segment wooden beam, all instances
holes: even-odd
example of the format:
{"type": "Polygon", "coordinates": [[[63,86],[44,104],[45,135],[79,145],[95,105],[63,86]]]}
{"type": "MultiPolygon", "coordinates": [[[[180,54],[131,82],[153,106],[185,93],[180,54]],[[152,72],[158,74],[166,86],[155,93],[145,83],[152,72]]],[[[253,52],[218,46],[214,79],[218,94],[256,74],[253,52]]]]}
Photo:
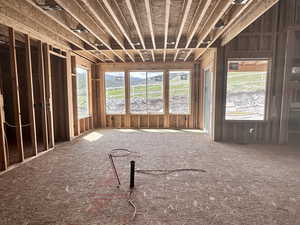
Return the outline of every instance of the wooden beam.
{"type": "Polygon", "coordinates": [[[143,49],[146,49],[145,43],[139,26],[136,16],[131,3],[131,0],[125,0],[127,7],[128,7],[131,18],[133,21],[135,28],[137,32],[142,45],[143,49]]]}
{"type": "Polygon", "coordinates": [[[239,17],[242,16],[242,15],[247,8],[255,1],[253,0],[248,0],[248,2],[244,5],[242,5],[235,10],[231,16],[230,21],[226,24],[224,28],[217,32],[217,33],[211,42],[207,45],[205,49],[203,49],[200,53],[195,55],[195,60],[196,60],[202,56],[206,51],[207,49],[211,47],[222,34],[229,29],[232,24],[234,24],[239,17]]]}
{"type": "Polygon", "coordinates": [[[164,128],[169,128],[170,124],[169,123],[169,71],[170,70],[166,69],[164,71],[164,102],[164,128]]]}
{"type": "Polygon", "coordinates": [[[135,59],[129,54],[128,53],[123,43],[122,37],[112,30],[108,20],[105,16],[105,12],[102,7],[98,7],[100,6],[98,2],[97,1],[89,0],[83,0],[83,1],[89,10],[90,10],[93,15],[100,23],[108,33],[118,44],[125,52],[130,58],[134,63],[135,61],[135,59]]]}
{"type": "Polygon", "coordinates": [[[212,1],[213,0],[208,0],[204,1],[200,1],[202,2],[198,4],[204,4],[204,5],[199,16],[195,25],[191,33],[188,34],[188,38],[185,48],[188,48],[192,40],[198,29],[200,25],[203,20],[204,16],[208,9],[208,8],[210,5],[212,1]]]}
{"type": "Polygon", "coordinates": [[[60,48],[65,49],[70,49],[69,43],[55,34],[42,27],[38,24],[32,19],[31,18],[27,18],[24,16],[20,16],[20,12],[14,9],[6,7],[0,7],[0,23],[8,27],[14,27],[15,31],[21,32],[25,34],[27,34],[36,39],[42,39],[60,48]]]}
{"type": "MultiPolygon", "coordinates": [[[[148,24],[150,31],[152,41],[153,49],[156,49],[156,45],[154,31],[152,21],[151,11],[150,4],[150,0],[145,0],[146,14],[147,14],[148,24]]],[[[153,58],[154,60],[154,57],[153,58]]]]}
{"type": "MultiPolygon", "coordinates": [[[[76,20],[89,31],[89,33],[93,35],[96,39],[105,45],[108,49],[112,51],[112,53],[122,60],[125,63],[124,59],[114,52],[111,47],[109,43],[109,39],[107,36],[92,19],[86,12],[84,12],[78,2],[74,1],[64,0],[56,0],[57,3],[65,10],[76,20]]],[[[113,61],[115,59],[111,58],[112,62],[113,61]]]]}
{"type": "Polygon", "coordinates": [[[77,65],[76,60],[76,56],[69,56],[71,57],[71,61],[72,69],[71,67],[72,77],[72,93],[73,111],[73,119],[74,131],[74,135],[77,136],[80,134],[80,129],[78,115],[78,111],[77,94],[77,82],[76,65],[77,65]]]}
{"type": "Polygon", "coordinates": [[[139,50],[137,50],[135,46],[131,40],[128,33],[126,31],[119,19],[116,15],[111,6],[108,0],[102,0],[102,1],[104,4],[109,13],[114,20],[118,27],[119,27],[120,31],[124,36],[130,45],[133,49],[136,49],[140,56],[143,62],[145,61],[144,57],[143,56],[139,50]]]}
{"type": "Polygon", "coordinates": [[[50,148],[54,147],[55,143],[54,139],[53,110],[52,88],[52,78],[50,56],[49,45],[45,43],[46,44],[43,44],[44,61],[45,71],[45,79],[46,103],[47,117],[49,145],[50,148]]]}
{"type": "Polygon", "coordinates": [[[225,48],[223,47],[218,47],[216,54],[216,58],[215,65],[216,70],[214,74],[212,96],[213,96],[212,103],[212,109],[213,113],[212,120],[212,139],[215,141],[222,141],[223,135],[223,128],[224,106],[224,100],[223,102],[224,96],[224,82],[225,78],[224,74],[226,73],[226,66],[224,61],[225,57],[225,48]]]}
{"type": "Polygon", "coordinates": [[[151,50],[151,53],[153,62],[155,62],[155,54],[154,50],[151,50]]]}
{"type": "MultiPolygon", "coordinates": [[[[4,101],[3,96],[1,90],[1,86],[0,89],[0,171],[2,170],[6,170],[8,167],[7,151],[6,144],[5,131],[4,124],[5,120],[4,115],[4,101]]],[[[2,74],[1,75],[2,77],[2,74]]]]}
{"type": "Polygon", "coordinates": [[[289,29],[287,35],[285,59],[284,67],[283,82],[283,86],[281,104],[280,120],[279,131],[279,139],[278,143],[281,144],[287,144],[288,142],[289,130],[288,124],[289,126],[289,107],[290,109],[289,102],[289,94],[291,90],[289,89],[291,89],[288,84],[289,80],[289,78],[293,65],[293,59],[295,56],[296,46],[295,46],[297,42],[294,31],[290,30],[289,29]]]}
{"type": "Polygon", "coordinates": [[[163,60],[165,63],[166,59],[166,52],[168,41],[168,29],[169,25],[170,11],[171,2],[170,1],[172,0],[166,0],[165,11],[166,12],[165,15],[165,26],[164,41],[164,45],[163,60]]]}
{"type": "MultiPolygon", "coordinates": [[[[202,44],[204,40],[210,33],[214,28],[218,21],[223,17],[225,12],[230,8],[232,4],[232,0],[223,0],[221,1],[220,1],[211,15],[206,22],[198,39],[198,42],[196,48],[199,48],[201,44],[202,44]]],[[[190,51],[185,58],[184,60],[185,62],[192,52],[193,51],[190,51]]]]}
{"type": "Polygon", "coordinates": [[[34,97],[33,82],[32,67],[31,52],[30,37],[27,35],[25,35],[25,51],[26,57],[25,55],[26,65],[26,74],[27,90],[28,104],[28,108],[30,127],[31,143],[32,145],[33,155],[37,156],[36,155],[38,154],[37,145],[36,124],[35,117],[35,104],[34,97]]]}
{"type": "MultiPolygon", "coordinates": [[[[65,30],[53,21],[48,19],[44,17],[44,14],[40,12],[37,8],[30,4],[26,1],[10,0],[12,1],[0,0],[0,5],[2,6],[0,9],[1,14],[5,17],[15,20],[17,23],[16,25],[20,23],[24,25],[21,31],[32,36],[35,36],[35,38],[42,39],[49,41],[50,40],[60,45],[64,45],[65,50],[70,48],[66,43],[62,43],[62,40],[68,39],[76,45],[83,46],[82,42],[78,39],[71,33],[66,32],[65,30]],[[61,38],[60,34],[64,34],[64,38],[61,38]],[[40,25],[44,22],[44,26],[40,25]],[[46,23],[49,26],[45,26],[46,23]]],[[[8,26],[7,22],[4,21],[4,24],[8,26]]]]}
{"type": "MultiPolygon", "coordinates": [[[[3,9],[3,14],[0,18],[0,23],[4,17],[4,24],[8,26],[12,26],[17,27],[19,31],[23,32],[36,38],[59,46],[64,49],[70,49],[70,47],[65,44],[60,44],[61,40],[64,40],[72,44],[78,48],[84,50],[84,46],[82,42],[81,37],[72,32],[70,28],[63,24],[53,16],[48,14],[34,3],[30,0],[21,1],[15,0],[8,1],[4,0],[0,0],[0,3],[7,7],[0,8],[1,15],[3,9]],[[34,19],[27,17],[30,15],[34,15],[34,19]],[[10,21],[13,19],[15,21],[10,21]]],[[[88,51],[87,54],[92,55],[88,51]]]]}
{"type": "Polygon", "coordinates": [[[175,62],[177,58],[178,54],[180,50],[181,49],[177,49],[174,55],[174,57],[173,61],[175,62]]]}
{"type": "Polygon", "coordinates": [[[42,130],[43,138],[44,150],[48,150],[49,148],[48,129],[47,114],[47,110],[46,103],[47,105],[46,96],[45,76],[45,75],[43,51],[42,42],[40,41],[38,41],[38,74],[39,88],[41,99],[41,104],[42,124],[42,130]]]}
{"type": "Polygon", "coordinates": [[[251,24],[258,18],[279,1],[280,0],[269,0],[267,1],[263,0],[259,0],[259,5],[252,6],[247,13],[244,13],[244,16],[239,18],[239,19],[234,25],[231,29],[230,29],[222,36],[222,40],[221,45],[224,46],[250,25],[251,24]]]}
{"type": "MultiPolygon", "coordinates": [[[[182,19],[179,30],[176,41],[175,46],[174,48],[176,49],[177,48],[181,38],[183,30],[185,24],[190,10],[192,2],[194,1],[191,0],[187,0],[187,2],[184,13],[182,19]]],[[[175,58],[174,62],[176,60],[175,58]]]]}
{"type": "Polygon", "coordinates": [[[9,28],[9,40],[10,62],[10,72],[12,84],[12,91],[13,103],[15,122],[16,135],[16,139],[18,155],[18,161],[20,162],[24,161],[24,151],[23,144],[21,116],[20,104],[19,91],[19,82],[17,66],[16,50],[15,39],[15,32],[13,28],[9,28]]]}
{"type": "Polygon", "coordinates": [[[66,54],[66,59],[64,59],[63,66],[64,81],[63,83],[65,90],[63,93],[64,94],[63,98],[65,98],[66,108],[65,113],[66,111],[66,120],[67,132],[67,136],[68,140],[71,140],[74,136],[74,123],[73,114],[74,116],[73,109],[73,100],[72,95],[73,97],[73,93],[72,84],[73,86],[72,77],[73,79],[72,73],[71,60],[72,62],[71,55],[68,51],[66,54]]]}
{"type": "Polygon", "coordinates": [[[126,112],[125,118],[126,122],[125,126],[128,128],[130,128],[130,78],[129,71],[126,70],[125,73],[125,114],[126,112]]]}
{"type": "MultiPolygon", "coordinates": [[[[40,24],[39,25],[38,31],[40,32],[43,30],[47,30],[46,35],[48,34],[49,35],[53,32],[59,36],[61,38],[69,42],[78,48],[78,49],[85,50],[85,48],[83,44],[83,42],[92,47],[95,49],[98,49],[87,40],[71,30],[68,26],[63,23],[53,15],[49,14],[36,5],[35,3],[30,0],[26,0],[24,1],[17,1],[19,6],[18,13],[18,17],[21,11],[23,15],[25,16],[21,18],[25,20],[27,15],[35,15],[35,21],[40,24]]],[[[87,54],[91,57],[95,57],[101,61],[102,61],[101,58],[88,52],[85,54],[87,54]]],[[[44,40],[48,40],[44,38],[39,38],[37,39],[44,40]]],[[[14,3],[17,0],[13,0],[14,3]]]]}

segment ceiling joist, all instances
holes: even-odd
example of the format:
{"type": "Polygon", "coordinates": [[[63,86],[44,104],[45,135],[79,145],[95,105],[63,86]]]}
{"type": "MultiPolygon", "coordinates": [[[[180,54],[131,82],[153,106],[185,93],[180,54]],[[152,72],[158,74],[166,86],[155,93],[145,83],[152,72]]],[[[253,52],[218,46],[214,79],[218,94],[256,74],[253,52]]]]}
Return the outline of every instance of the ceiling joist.
{"type": "Polygon", "coordinates": [[[39,0],[14,0],[8,1],[0,0],[1,7],[0,12],[8,21],[22,23],[16,16],[16,11],[24,17],[24,29],[30,30],[30,26],[35,27],[30,32],[46,36],[53,41],[75,51],[85,52],[92,58],[105,62],[165,61],[189,61],[198,60],[204,52],[220,39],[222,46],[230,41],[278,1],[279,0],[248,0],[242,3],[231,0],[203,0],[199,1],[189,0],[176,1],[168,0],[163,1],[155,0],[144,0],[140,1],[132,0],[49,0],[45,1],[39,0]],[[3,12],[10,9],[10,13],[3,12]]]}
{"type": "MultiPolygon", "coordinates": [[[[220,1],[219,1],[213,12],[206,22],[206,23],[201,31],[200,36],[199,34],[198,41],[196,47],[197,48],[199,48],[201,44],[202,44],[204,40],[210,33],[215,27],[215,26],[224,15],[227,10],[229,9],[232,4],[232,0],[222,0],[220,1]]],[[[185,61],[186,61],[192,52],[191,50],[186,56],[184,60],[185,61]]]]}
{"type": "MultiPolygon", "coordinates": [[[[57,3],[66,11],[73,17],[99,41],[107,48],[112,51],[112,53],[122,61],[125,62],[125,59],[124,59],[118,54],[114,52],[109,43],[109,39],[107,35],[101,31],[96,23],[89,17],[87,13],[83,11],[82,7],[75,1],[63,0],[56,0],[57,3]]],[[[109,58],[109,59],[115,62],[114,57],[107,55],[105,56],[109,58]]]]}
{"type": "Polygon", "coordinates": [[[164,30],[164,47],[163,60],[165,63],[166,59],[166,51],[168,43],[168,31],[170,15],[170,8],[171,4],[170,0],[166,0],[165,9],[165,18],[164,27],[165,25],[164,30]]]}
{"type": "MultiPolygon", "coordinates": [[[[106,8],[110,14],[112,18],[119,28],[121,32],[124,36],[130,45],[133,49],[137,49],[136,48],[129,36],[129,35],[123,26],[121,22],[117,16],[112,8],[112,7],[108,1],[109,0],[102,0],[106,8]]],[[[143,56],[140,51],[138,51],[140,58],[141,56],[142,61],[146,61],[145,60],[143,56]]]]}
{"type": "Polygon", "coordinates": [[[123,43],[122,37],[120,36],[115,32],[110,27],[108,19],[105,17],[105,13],[104,11],[98,3],[97,1],[91,0],[83,0],[85,4],[92,14],[97,20],[104,28],[107,32],[117,43],[125,52],[134,63],[135,61],[135,60],[127,51],[123,43]]]}

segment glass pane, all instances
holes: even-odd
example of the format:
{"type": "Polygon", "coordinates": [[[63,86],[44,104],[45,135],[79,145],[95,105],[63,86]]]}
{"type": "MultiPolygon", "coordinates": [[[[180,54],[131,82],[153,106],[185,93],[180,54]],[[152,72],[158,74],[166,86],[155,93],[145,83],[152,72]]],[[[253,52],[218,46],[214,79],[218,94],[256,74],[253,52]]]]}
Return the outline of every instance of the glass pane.
{"type": "Polygon", "coordinates": [[[188,71],[170,71],[169,74],[169,109],[171,114],[189,114],[190,112],[191,97],[190,94],[190,72],[188,71]]]}
{"type": "Polygon", "coordinates": [[[105,75],[106,98],[106,114],[124,114],[125,112],[125,73],[123,72],[106,72],[105,75]]]}
{"type": "Polygon", "coordinates": [[[143,114],[147,113],[147,103],[146,84],[146,72],[130,72],[130,109],[131,113],[139,114],[143,114]]]}
{"type": "Polygon", "coordinates": [[[265,104],[266,88],[268,65],[268,60],[250,60],[248,61],[229,61],[228,64],[227,81],[226,104],[226,114],[225,116],[226,120],[264,120],[265,116],[265,104]]]}
{"type": "Polygon", "coordinates": [[[162,113],[164,112],[163,95],[163,72],[147,72],[147,99],[148,109],[148,113],[162,113]]]}
{"type": "Polygon", "coordinates": [[[78,113],[78,117],[80,118],[84,118],[89,116],[89,105],[88,82],[88,71],[84,69],[80,68],[78,68],[76,69],[77,79],[77,97],[78,113]]]}

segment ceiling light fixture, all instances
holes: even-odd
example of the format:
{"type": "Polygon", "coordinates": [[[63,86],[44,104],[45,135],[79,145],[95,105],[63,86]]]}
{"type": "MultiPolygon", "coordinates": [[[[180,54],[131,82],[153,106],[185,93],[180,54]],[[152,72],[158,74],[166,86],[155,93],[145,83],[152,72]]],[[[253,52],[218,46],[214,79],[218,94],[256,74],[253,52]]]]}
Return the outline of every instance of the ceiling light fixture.
{"type": "Polygon", "coordinates": [[[216,29],[220,29],[224,28],[225,24],[223,20],[221,19],[216,23],[215,28],[216,29]]]}
{"type": "Polygon", "coordinates": [[[246,4],[248,1],[249,0],[233,0],[233,4],[240,5],[246,4]]]}
{"type": "Polygon", "coordinates": [[[82,26],[80,25],[78,26],[76,27],[78,28],[72,29],[73,32],[80,33],[88,33],[88,30],[82,26]]]}
{"type": "Polygon", "coordinates": [[[94,43],[93,45],[96,47],[102,47],[105,46],[101,43],[94,43]]]}
{"type": "Polygon", "coordinates": [[[61,11],[64,9],[61,7],[57,4],[37,4],[39,7],[46,11],[61,11]]]}
{"type": "Polygon", "coordinates": [[[175,44],[174,40],[173,42],[167,42],[167,45],[175,45],[175,44]]]}
{"type": "Polygon", "coordinates": [[[203,44],[210,44],[211,43],[211,39],[212,38],[208,37],[203,40],[203,44]]]}

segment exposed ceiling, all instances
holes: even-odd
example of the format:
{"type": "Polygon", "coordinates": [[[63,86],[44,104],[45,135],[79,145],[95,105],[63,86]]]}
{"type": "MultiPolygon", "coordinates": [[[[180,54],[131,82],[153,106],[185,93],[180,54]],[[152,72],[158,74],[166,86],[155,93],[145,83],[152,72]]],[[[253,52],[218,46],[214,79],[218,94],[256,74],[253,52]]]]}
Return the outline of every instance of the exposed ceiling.
{"type": "MultiPolygon", "coordinates": [[[[161,62],[169,61],[180,62],[197,60],[206,49],[213,46],[220,40],[224,44],[228,42],[258,17],[279,0],[26,0],[22,1],[16,0],[10,0],[6,5],[23,10],[23,14],[33,13],[40,14],[40,20],[38,18],[34,21],[57,35],[69,42],[73,50],[92,55],[102,62],[146,62],[150,61],[161,62]],[[53,22],[57,23],[51,26],[53,22]]],[[[0,3],[6,1],[0,0],[0,3]]]]}

